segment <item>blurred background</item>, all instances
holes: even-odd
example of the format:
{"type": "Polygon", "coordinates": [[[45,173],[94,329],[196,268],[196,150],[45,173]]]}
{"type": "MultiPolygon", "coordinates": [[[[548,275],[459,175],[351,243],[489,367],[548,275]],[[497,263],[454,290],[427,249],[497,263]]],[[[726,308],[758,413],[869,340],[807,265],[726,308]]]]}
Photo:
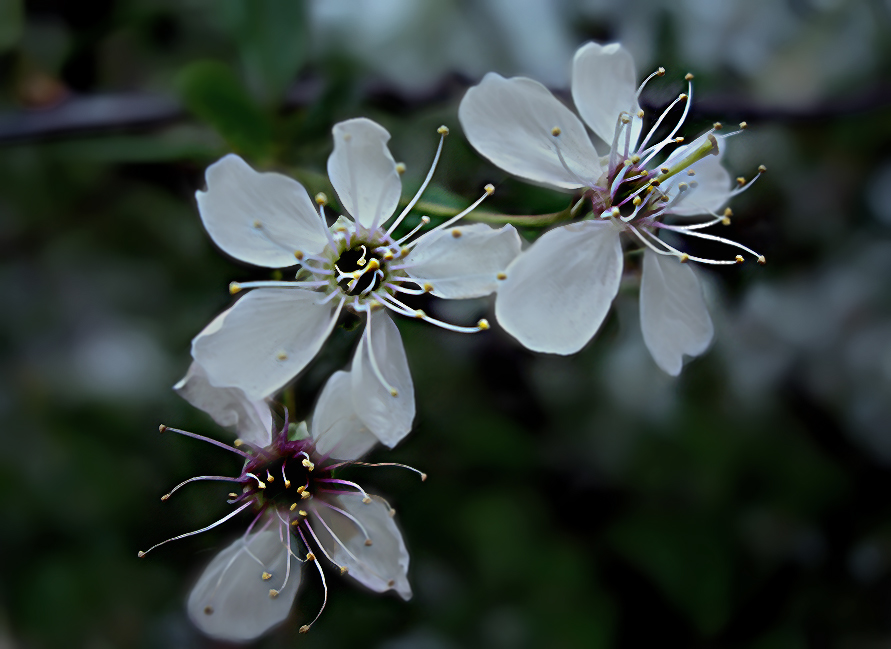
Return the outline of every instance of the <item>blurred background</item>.
{"type": "MultiPolygon", "coordinates": [[[[560,210],[568,197],[517,182],[481,160],[464,140],[456,115],[463,91],[488,71],[529,75],[565,94],[573,51],[586,40],[619,40],[634,53],[640,77],[662,64],[669,74],[649,84],[641,103],[658,109],[684,89],[683,74],[697,75],[688,138],[718,121],[748,121],[750,130],[729,142],[726,160],[732,174],[750,176],[761,162],[770,172],[735,202],[729,236],[765,254],[769,264],[701,269],[717,332],[713,348],[673,379],[659,372],[642,343],[633,274],[596,340],[569,359],[528,353],[498,328],[472,337],[400,320],[419,403],[415,431],[399,448],[372,457],[410,463],[431,475],[422,485],[408,473],[354,468],[354,478],[393,501],[411,553],[412,602],[376,595],[329,570],[329,606],[308,636],[297,636],[323,601],[318,577],[307,572],[289,622],[257,643],[263,647],[419,649],[648,646],[871,649],[891,646],[891,72],[891,2],[877,0],[319,0],[0,0],[0,382],[2,522],[0,526],[0,648],[219,647],[189,624],[183,605],[191,585],[210,558],[244,527],[236,521],[136,559],[136,551],[225,515],[225,486],[196,483],[162,504],[160,495],[193,474],[238,474],[238,460],[198,441],[156,434],[159,422],[226,439],[228,435],[169,389],[188,369],[190,339],[229,302],[228,282],[270,276],[224,257],[201,228],[194,200],[207,164],[234,150],[260,169],[278,169],[335,198],[324,175],[334,122],[365,115],[388,127],[408,197],[427,173],[441,123],[452,128],[427,200],[463,207],[490,181],[498,187],[485,209],[523,215],[560,210]]],[[[292,388],[298,414],[305,417],[327,375],[347,364],[361,330],[345,326],[292,388]]],[[[421,305],[453,323],[493,317],[489,299],[421,305]]]]}

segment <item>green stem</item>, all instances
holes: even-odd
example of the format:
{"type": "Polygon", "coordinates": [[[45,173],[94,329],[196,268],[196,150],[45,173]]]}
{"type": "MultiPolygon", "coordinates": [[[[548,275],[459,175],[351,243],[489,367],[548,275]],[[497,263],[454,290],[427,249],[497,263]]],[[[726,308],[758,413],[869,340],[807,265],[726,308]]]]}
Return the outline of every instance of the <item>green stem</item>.
{"type": "MultiPolygon", "coordinates": [[[[497,224],[511,224],[529,227],[541,227],[572,218],[570,207],[557,212],[539,215],[508,215],[495,213],[477,209],[464,217],[465,220],[497,224]]],[[[419,200],[414,209],[428,215],[447,218],[457,215],[461,210],[444,206],[434,203],[419,200]]]]}

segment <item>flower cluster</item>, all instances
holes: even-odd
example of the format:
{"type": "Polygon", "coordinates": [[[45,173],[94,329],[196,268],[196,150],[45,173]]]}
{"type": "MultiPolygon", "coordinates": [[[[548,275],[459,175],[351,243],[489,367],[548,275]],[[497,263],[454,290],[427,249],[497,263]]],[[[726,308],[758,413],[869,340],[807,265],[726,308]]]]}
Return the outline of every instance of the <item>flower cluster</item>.
{"type": "Polygon", "coordinates": [[[243,458],[238,476],[198,476],[184,481],[162,499],[192,481],[226,481],[238,486],[228,497],[233,510],[213,524],[152,546],[207,531],[247,511],[254,515],[243,535],[212,559],[190,594],[187,611],[196,625],[211,637],[240,641],[254,639],[287,617],[307,562],[316,567],[328,600],[322,558],[375,592],[392,590],[409,600],[408,553],[388,503],[340,474],[350,466],[397,466],[424,473],[400,464],[359,461],[379,443],[392,448],[410,431],[415,413],[414,388],[400,334],[388,311],[468,334],[490,328],[485,318],[469,326],[448,324],[406,304],[404,296],[430,295],[448,300],[495,295],[495,314],[500,325],[530,350],[568,355],[581,349],[599,329],[619,288],[629,242],[642,253],[640,309],[643,338],[657,365],[670,375],[680,374],[684,355],[695,356],[707,349],[714,332],[697,276],[687,263],[734,264],[744,259],[708,259],[689,255],[664,236],[681,234],[722,243],[766,261],[748,247],[703,230],[729,222],[728,200],[752,184],[739,177],[735,185],[721,163],[726,138],[719,123],[688,144],[678,133],[688,114],[693,83],[645,131],[638,95],[651,78],[665,74],[661,68],[637,86],[633,60],[621,46],[589,43],[576,52],[571,92],[581,120],[537,81],[489,74],[461,102],[458,116],[470,143],[497,167],[536,184],[576,193],[575,205],[561,214],[568,222],[550,230],[525,249],[513,225],[458,224],[495,190],[490,184],[473,204],[425,231],[432,219],[424,215],[413,229],[403,225],[432,179],[448,130],[444,125],[432,165],[417,194],[399,211],[402,170],[388,150],[389,132],[368,118],[336,123],[327,172],[343,213],[329,219],[325,195],[310,196],[299,182],[277,173],[257,172],[237,155],[228,155],[206,169],[207,188],[196,194],[201,219],[214,242],[226,253],[247,264],[292,272],[294,278],[231,283],[229,292],[240,297],[192,340],[192,366],[174,389],[189,402],[238,435],[233,445],[166,426],[160,428],[207,441],[243,458]],[[274,427],[276,397],[317,355],[345,310],[365,320],[349,371],[336,371],[324,386],[310,422],[274,427]],[[683,106],[679,121],[671,128],[662,125],[678,104],[683,106]],[[601,156],[588,134],[587,126],[609,149],[601,156]]]}

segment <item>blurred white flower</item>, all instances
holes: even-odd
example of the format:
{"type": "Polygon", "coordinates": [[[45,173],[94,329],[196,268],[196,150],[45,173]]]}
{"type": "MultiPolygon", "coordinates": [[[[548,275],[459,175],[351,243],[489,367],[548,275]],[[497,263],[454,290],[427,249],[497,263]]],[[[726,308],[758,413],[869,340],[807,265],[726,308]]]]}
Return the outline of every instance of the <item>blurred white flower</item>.
{"type": "Polygon", "coordinates": [[[325,342],[344,308],[367,316],[365,329],[352,363],[353,403],[361,418],[382,442],[392,447],[408,432],[415,412],[412,381],[398,329],[382,308],[459,332],[474,332],[489,328],[485,319],[468,328],[443,323],[401,302],[397,294],[418,295],[428,292],[448,300],[486,296],[496,288],[496,278],[520,251],[520,239],[512,225],[496,229],[481,224],[451,227],[493,191],[491,185],[476,203],[439,226],[409,241],[430,220],[425,216],[418,227],[397,240],[393,234],[430,182],[448,130],[444,127],[435,160],[419,192],[386,228],[402,196],[399,169],[387,147],[389,132],[369,119],[354,119],[334,125],[334,149],[328,161],[329,177],[342,205],[352,218],[342,215],[329,230],[324,213],[325,197],[317,196],[318,212],[301,184],[277,173],[257,173],[238,156],[229,155],[207,168],[207,191],[196,193],[202,220],[213,240],[227,253],[247,263],[273,268],[288,267],[298,261],[303,265],[295,281],[263,281],[231,284],[231,293],[256,288],[218,317],[193,340],[192,354],[212,386],[239,388],[250,401],[260,401],[280,389],[306,366],[325,342]]]}
{"type": "MultiPolygon", "coordinates": [[[[328,381],[318,401],[309,427],[302,423],[289,433],[288,421],[278,433],[249,427],[251,440],[238,439],[234,447],[181,430],[161,426],[161,430],[175,432],[207,441],[245,457],[245,463],[238,477],[200,476],[186,480],[161,499],[165,500],[186,483],[205,480],[234,482],[238,487],[228,501],[236,509],[211,525],[155,545],[139,557],[165,543],[212,529],[243,511],[256,512],[244,535],[219,553],[207,567],[192,590],[186,606],[191,619],[205,634],[228,641],[247,641],[256,638],[286,618],[296,595],[305,562],[316,565],[327,597],[327,588],[318,551],[343,574],[347,574],[375,592],[394,590],[406,601],[413,595],[407,579],[409,557],[402,536],[393,519],[394,511],[384,499],[367,493],[359,484],[334,476],[334,470],[352,465],[369,466],[404,466],[391,464],[374,465],[356,461],[378,442],[351,407],[349,372],[337,372],[328,381]]],[[[216,418],[226,410],[245,412],[254,406],[232,389],[214,396],[215,387],[195,378],[201,374],[191,373],[190,397],[207,406],[216,418]]],[[[321,613],[314,620],[299,630],[306,633],[321,613]]]]}
{"type": "Polygon", "coordinates": [[[730,135],[718,135],[719,125],[655,163],[666,147],[684,141],[677,135],[689,108],[692,84],[659,117],[648,134],[641,139],[643,113],[638,104],[639,93],[648,79],[665,73],[660,67],[638,87],[632,57],[619,44],[601,45],[590,42],[578,50],[574,58],[572,93],[577,109],[590,129],[610,146],[608,156],[600,157],[582,122],[540,83],[526,78],[506,79],[492,72],[467,92],[459,108],[459,117],[470,143],[496,166],[532,182],[564,191],[582,190],[583,195],[573,212],[590,200],[593,217],[550,230],[511,263],[497,290],[496,315],[502,326],[530,350],[563,354],[575,353],[591,339],[603,321],[618,290],[623,270],[622,232],[643,246],[640,310],[644,340],[656,363],[669,374],[679,375],[685,354],[694,356],[703,352],[712,340],[713,328],[697,277],[689,267],[678,262],[696,261],[709,264],[735,264],[744,259],[712,260],[684,254],[658,236],[664,230],[720,242],[740,248],[764,263],[764,258],[740,244],[700,231],[717,223],[729,224],[729,212],[718,214],[728,199],[751,185],[740,178],[736,190],[721,163],[721,141],[730,135]],[[682,117],[663,140],[650,142],[671,109],[682,103],[682,117]],[[704,222],[673,226],[663,220],[668,216],[689,216],[699,214],[710,215],[704,222]]]}

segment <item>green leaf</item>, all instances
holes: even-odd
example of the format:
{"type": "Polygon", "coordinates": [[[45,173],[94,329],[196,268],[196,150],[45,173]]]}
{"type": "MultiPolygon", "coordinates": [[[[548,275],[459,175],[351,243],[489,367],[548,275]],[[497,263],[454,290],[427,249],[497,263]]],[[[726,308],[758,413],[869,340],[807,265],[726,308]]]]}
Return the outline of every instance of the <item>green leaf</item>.
{"type": "Polygon", "coordinates": [[[245,68],[249,78],[249,84],[264,100],[274,103],[279,101],[306,60],[308,37],[308,19],[305,3],[301,0],[226,0],[223,16],[229,30],[238,43],[245,68]]]}
{"type": "Polygon", "coordinates": [[[188,109],[200,119],[212,126],[228,143],[236,151],[257,158],[264,158],[270,154],[273,142],[273,129],[270,119],[250,98],[229,67],[217,61],[200,61],[191,64],[181,71],[177,79],[177,87],[188,109]]]}
{"type": "Polygon", "coordinates": [[[0,0],[0,52],[6,50],[15,46],[18,42],[22,32],[23,22],[23,13],[21,0],[0,0]]]}

